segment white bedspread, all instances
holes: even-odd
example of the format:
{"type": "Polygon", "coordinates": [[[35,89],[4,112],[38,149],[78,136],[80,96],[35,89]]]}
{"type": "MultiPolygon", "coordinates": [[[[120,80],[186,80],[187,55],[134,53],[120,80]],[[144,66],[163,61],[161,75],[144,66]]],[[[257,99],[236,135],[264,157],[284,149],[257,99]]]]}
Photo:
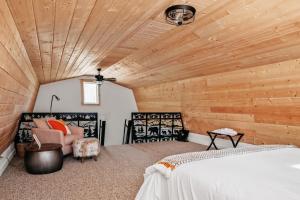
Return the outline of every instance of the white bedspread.
{"type": "Polygon", "coordinates": [[[142,186],[136,197],[136,200],[300,200],[300,149],[296,148],[285,148],[276,150],[252,153],[243,155],[239,155],[196,161],[179,166],[172,172],[170,177],[167,178],[157,171],[146,177],[142,186]]]}

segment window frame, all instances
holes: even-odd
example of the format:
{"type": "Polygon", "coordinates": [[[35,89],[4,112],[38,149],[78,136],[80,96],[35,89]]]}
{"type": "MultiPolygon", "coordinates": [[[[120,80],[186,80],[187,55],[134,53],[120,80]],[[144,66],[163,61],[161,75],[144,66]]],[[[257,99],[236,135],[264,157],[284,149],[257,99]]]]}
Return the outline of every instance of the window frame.
{"type": "Polygon", "coordinates": [[[100,96],[99,85],[98,85],[95,83],[97,87],[96,92],[97,92],[96,97],[97,95],[97,101],[98,99],[97,103],[85,103],[84,100],[84,83],[88,82],[89,83],[94,83],[94,81],[87,79],[82,79],[80,80],[81,88],[81,104],[84,105],[92,106],[96,106],[100,105],[100,96]]]}

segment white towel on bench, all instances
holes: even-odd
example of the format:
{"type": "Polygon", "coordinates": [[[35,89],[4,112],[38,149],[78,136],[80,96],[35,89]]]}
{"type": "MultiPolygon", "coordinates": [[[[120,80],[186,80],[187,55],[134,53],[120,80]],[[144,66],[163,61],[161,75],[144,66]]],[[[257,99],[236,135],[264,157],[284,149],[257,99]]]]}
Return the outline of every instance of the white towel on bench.
{"type": "Polygon", "coordinates": [[[212,132],[224,135],[227,135],[234,136],[238,134],[238,132],[232,129],[228,128],[220,128],[222,129],[217,129],[213,131],[212,132]]]}

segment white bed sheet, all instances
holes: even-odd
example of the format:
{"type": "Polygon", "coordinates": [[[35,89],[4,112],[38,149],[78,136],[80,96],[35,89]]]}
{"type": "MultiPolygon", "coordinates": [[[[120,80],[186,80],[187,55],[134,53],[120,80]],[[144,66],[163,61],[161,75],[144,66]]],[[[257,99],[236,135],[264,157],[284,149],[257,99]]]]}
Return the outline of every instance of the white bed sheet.
{"type": "Polygon", "coordinates": [[[169,178],[165,178],[161,173],[156,172],[145,178],[144,182],[136,197],[137,200],[300,200],[300,149],[296,148],[286,148],[276,150],[252,153],[244,155],[238,155],[197,161],[181,165],[174,170],[169,178]]]}

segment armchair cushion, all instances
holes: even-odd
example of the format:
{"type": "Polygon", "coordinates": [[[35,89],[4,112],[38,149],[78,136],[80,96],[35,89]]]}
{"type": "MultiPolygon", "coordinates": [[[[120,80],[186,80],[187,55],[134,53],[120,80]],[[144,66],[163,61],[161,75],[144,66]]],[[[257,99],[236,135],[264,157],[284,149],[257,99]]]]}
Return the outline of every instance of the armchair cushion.
{"type": "Polygon", "coordinates": [[[75,135],[65,135],[64,138],[64,144],[66,145],[70,145],[74,142],[73,141],[77,139],[75,135]]]}
{"type": "Polygon", "coordinates": [[[71,134],[75,136],[77,140],[78,139],[84,138],[84,129],[82,127],[72,126],[68,126],[71,132],[71,134]]]}
{"type": "Polygon", "coordinates": [[[33,120],[34,124],[38,127],[36,128],[46,129],[50,129],[47,123],[47,119],[43,118],[34,118],[33,120]]]}
{"type": "Polygon", "coordinates": [[[62,131],[52,129],[48,129],[32,128],[32,133],[37,135],[37,136],[41,143],[58,143],[64,145],[64,133],[63,135],[62,131]]]}

